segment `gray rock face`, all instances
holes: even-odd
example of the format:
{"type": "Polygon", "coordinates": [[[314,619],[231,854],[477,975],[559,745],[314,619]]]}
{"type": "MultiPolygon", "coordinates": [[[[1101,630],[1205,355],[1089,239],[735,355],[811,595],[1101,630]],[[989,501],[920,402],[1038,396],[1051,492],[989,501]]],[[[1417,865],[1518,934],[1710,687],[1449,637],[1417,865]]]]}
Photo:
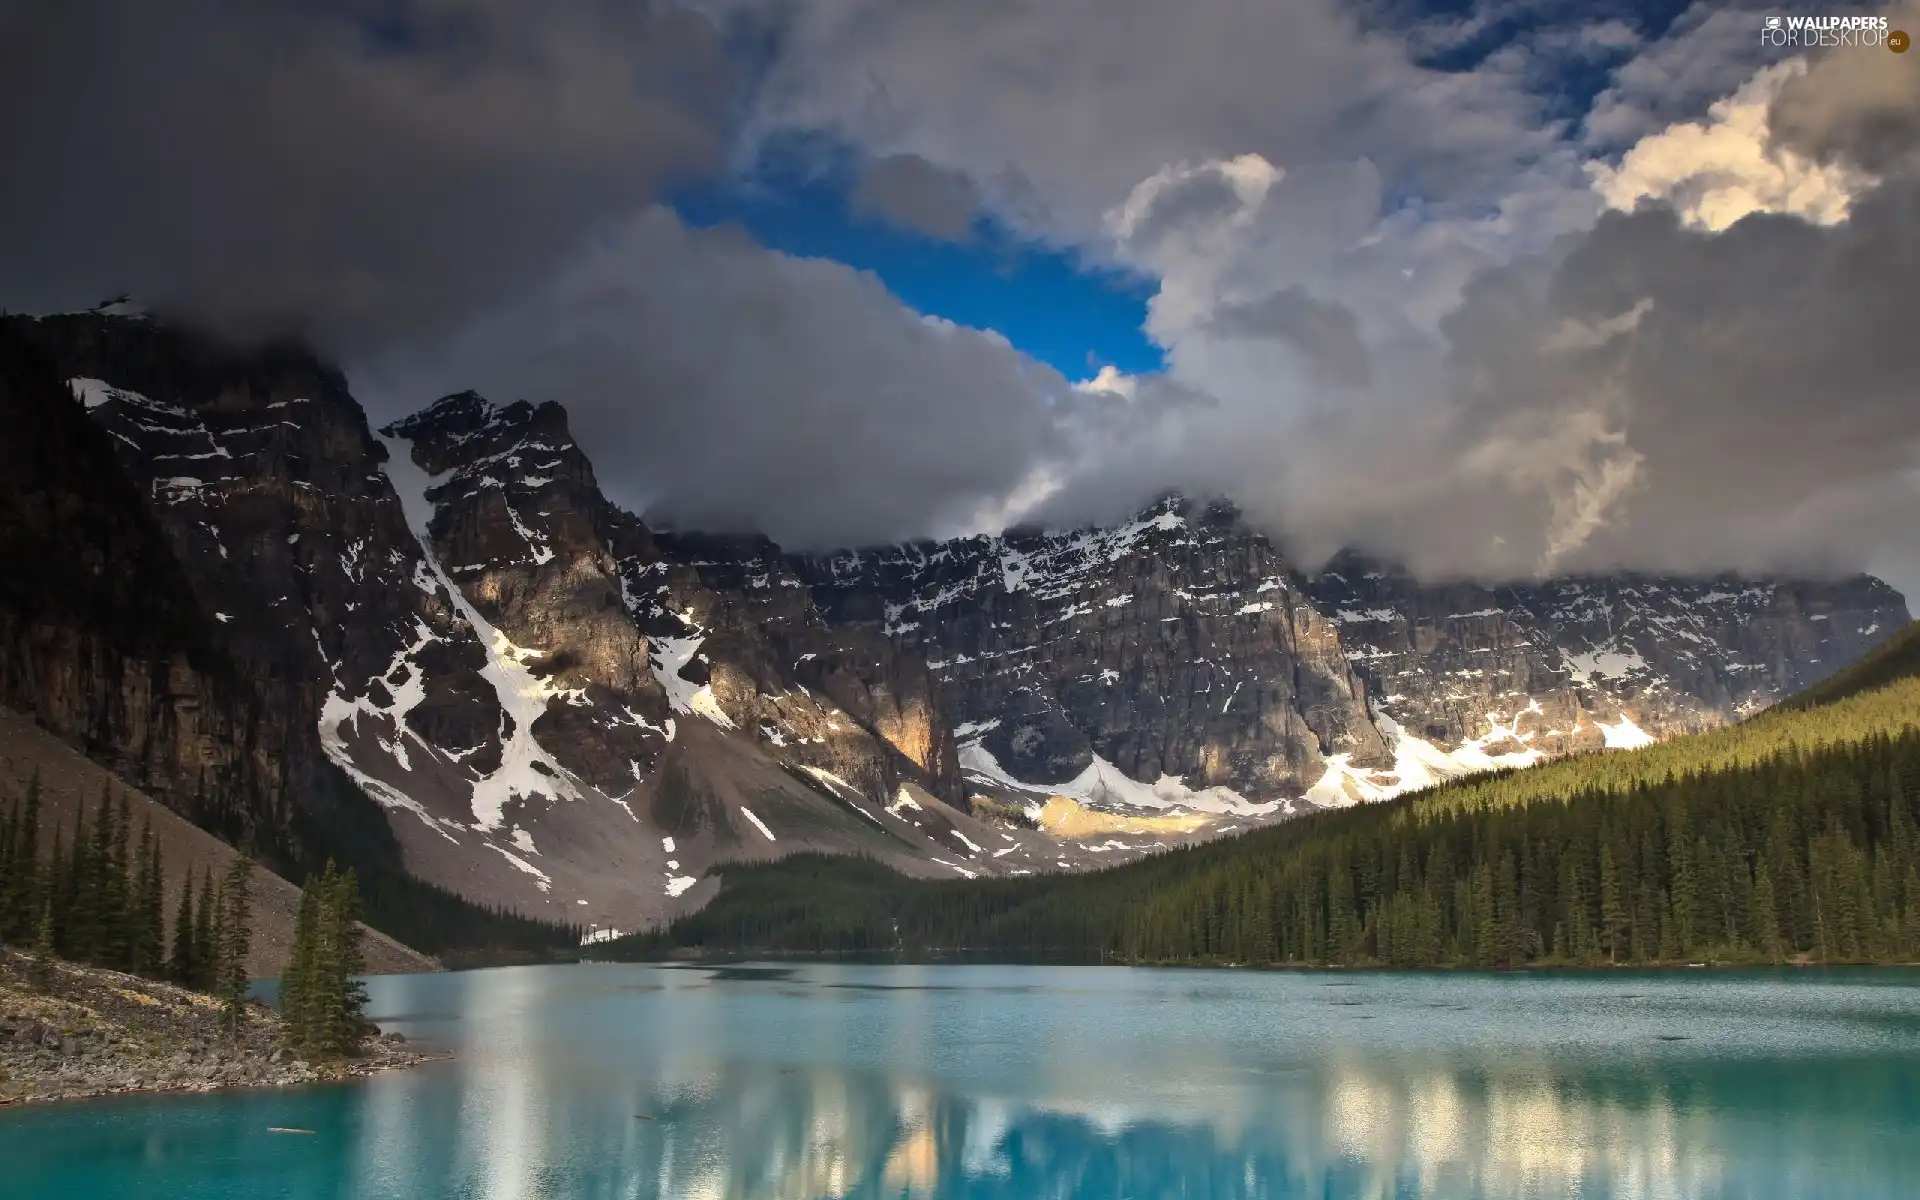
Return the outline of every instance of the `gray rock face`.
{"type": "Polygon", "coordinates": [[[1363,684],[1344,656],[1336,629],[1310,601],[1270,543],[1241,529],[1230,511],[1169,502],[1118,528],[1054,535],[1022,534],[805,559],[798,564],[834,621],[874,629],[925,654],[951,711],[964,726],[984,730],[984,746],[1018,779],[1058,784],[1079,775],[1097,755],[1138,781],[1182,776],[1190,787],[1224,786],[1260,799],[1298,794],[1324,771],[1324,755],[1347,753],[1362,761],[1387,761],[1387,746],[1367,714],[1363,684]]]}
{"type": "Polygon", "coordinates": [[[1526,586],[1488,588],[1471,585],[1424,586],[1387,568],[1350,557],[1336,562],[1307,585],[1318,603],[1338,622],[1350,656],[1368,678],[1375,705],[1424,738],[1449,746],[1491,734],[1496,724],[1538,734],[1530,744],[1547,755],[1600,748],[1629,734],[1617,726],[1624,715],[1649,736],[1662,738],[1718,726],[1810,686],[1897,632],[1909,619],[1902,596],[1868,576],[1830,582],[1660,578],[1638,575],[1553,580],[1526,586]]]}
{"type": "Polygon", "coordinates": [[[447,398],[387,430],[435,480],[425,496],[433,504],[430,532],[437,559],[485,621],[519,647],[543,686],[565,702],[549,704],[532,729],[566,771],[612,794],[653,773],[677,723],[691,713],[736,728],[798,764],[820,766],[857,782],[868,795],[885,804],[904,780],[959,798],[948,721],[936,709],[925,667],[884,640],[830,630],[774,546],[761,539],[656,536],[640,520],[606,502],[557,405],[495,407],[471,393],[447,398]]]}
{"type": "Polygon", "coordinates": [[[320,547],[356,542],[366,551],[379,524],[379,504],[359,483],[375,449],[337,374],[299,352],[268,351],[242,359],[192,337],[137,321],[77,316],[6,320],[3,359],[11,375],[34,365],[38,387],[13,394],[20,419],[9,419],[10,479],[29,488],[0,518],[22,562],[7,573],[27,587],[10,609],[19,624],[0,658],[8,699],[112,769],[231,837],[249,831],[259,845],[292,844],[324,827],[367,839],[387,836],[376,809],[329,767],[315,731],[327,684],[322,642],[341,647],[369,624],[365,608],[406,602],[405,594],[348,596],[313,575],[314,561],[339,570],[320,547]],[[300,422],[287,419],[296,407],[310,411],[300,422]]]}
{"type": "Polygon", "coordinates": [[[705,902],[714,864],[808,850],[869,854],[920,874],[1006,874],[1087,867],[1310,808],[1379,797],[1456,773],[1704,728],[1752,711],[1848,663],[1907,622],[1902,599],[1880,583],[1576,578],[1512,587],[1424,583],[1352,556],[1305,575],[1229,507],[1169,500],[1116,527],[794,556],[762,538],[658,532],[607,501],[560,408],[449,395],[375,435],[336,370],[293,348],[237,352],[144,322],[92,316],[5,322],[0,398],[38,449],[0,448],[0,556],[13,570],[0,593],[0,696],[188,811],[211,802],[239,826],[385,840],[410,870],[474,898],[598,926],[631,929],[705,902]],[[35,576],[72,527],[84,552],[35,576]],[[1055,793],[1080,804],[1044,817],[1055,793]]]}
{"type": "Polygon", "coordinates": [[[830,627],[776,548],[757,542],[656,536],[605,500],[559,409],[451,396],[376,436],[336,372],[298,349],[232,350],[144,321],[87,316],[7,323],[20,348],[0,361],[37,363],[23,412],[53,417],[53,429],[8,447],[49,469],[13,473],[0,548],[26,567],[51,556],[68,522],[100,558],[76,583],[88,605],[68,604],[70,587],[24,588],[0,607],[0,683],[44,723],[203,819],[210,803],[233,808],[227,832],[383,840],[410,870],[474,898],[591,925],[632,928],[704,901],[715,862],[808,850],[870,854],[918,871],[997,873],[1059,864],[1042,840],[982,850],[988,831],[968,819],[951,729],[924,663],[875,632],[830,627]]]}
{"type": "Polygon", "coordinates": [[[1449,773],[1713,728],[1799,690],[1866,652],[1909,620],[1901,596],[1869,577],[1828,583],[1646,578],[1568,579],[1514,587],[1424,583],[1350,555],[1307,577],[1229,508],[1170,499],[1117,528],[1058,534],[1027,533],[797,559],[797,566],[834,622],[874,629],[927,655],[947,707],[1005,772],[1025,782],[1064,783],[1099,756],[1139,782],[1180,775],[1190,787],[1226,786],[1251,801],[1308,798],[1319,805],[1375,797],[1449,773]],[[1430,770],[1408,770],[1396,751],[1407,738],[1431,743],[1430,770]]]}

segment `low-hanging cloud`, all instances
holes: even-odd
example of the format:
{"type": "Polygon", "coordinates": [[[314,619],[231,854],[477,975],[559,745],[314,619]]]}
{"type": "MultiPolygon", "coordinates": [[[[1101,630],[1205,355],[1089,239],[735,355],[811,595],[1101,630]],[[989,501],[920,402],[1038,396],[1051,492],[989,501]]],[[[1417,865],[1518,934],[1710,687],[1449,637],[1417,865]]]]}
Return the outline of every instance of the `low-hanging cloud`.
{"type": "Polygon", "coordinates": [[[969,528],[1021,486],[1037,465],[1065,453],[1065,435],[1049,403],[1071,391],[1064,379],[994,335],[919,316],[902,306],[875,277],[829,260],[800,258],[765,249],[736,229],[691,230],[666,209],[653,209],[609,232],[544,284],[502,305],[455,338],[355,372],[377,408],[396,413],[478,380],[495,399],[560,400],[612,498],[681,528],[764,532],[791,546],[817,548],[969,528]]]}
{"type": "Polygon", "coordinates": [[[1167,488],[1231,497],[1307,563],[1350,545],[1393,556],[1426,575],[1500,577],[1605,568],[1845,570],[1910,562],[1920,501],[1920,414],[1902,357],[1920,264],[1920,83],[1904,57],[1818,54],[1803,67],[1760,57],[1757,11],[1702,2],[1659,36],[1612,18],[1543,31],[1459,72],[1420,66],[1420,55],[1484,35],[1488,12],[1386,31],[1330,0],[1118,6],[1099,0],[981,6],[972,0],[700,0],[695,5],[433,0],[77,1],[0,14],[0,134],[11,153],[0,201],[0,307],[75,307],[124,291],[237,333],[300,330],[343,359],[380,419],[468,386],[500,399],[562,400],[614,498],[686,526],[758,530],[805,548],[995,528],[1014,520],[1107,521],[1167,488]],[[935,239],[966,240],[979,220],[1155,282],[1144,331],[1165,351],[1164,371],[1073,383],[998,337],[911,312],[869,274],[768,250],[737,229],[694,230],[654,203],[668,180],[751,158],[789,133],[855,156],[851,209],[935,239]],[[1583,119],[1542,93],[1568,58],[1618,65],[1583,119]],[[724,46],[766,48],[748,88],[724,46]]]}
{"type": "MultiPolygon", "coordinates": [[[[1186,415],[1132,457],[1132,477],[1231,497],[1309,560],[1356,543],[1429,574],[1510,577],[1565,570],[1890,570],[1912,586],[1913,519],[1920,510],[1920,419],[1905,344],[1920,285],[1920,180],[1908,173],[1876,178],[1844,151],[1770,150],[1766,114],[1786,84],[1822,78],[1793,64],[1769,69],[1698,120],[1655,131],[1596,176],[1601,197],[1621,207],[1588,228],[1568,231],[1540,252],[1474,262],[1470,239],[1453,238],[1449,257],[1421,259],[1435,229],[1399,226],[1361,170],[1347,173],[1253,172],[1240,158],[1166,172],[1120,211],[1121,251],[1162,278],[1148,324],[1168,350],[1170,377],[1218,400],[1186,415]],[[1371,365],[1366,388],[1337,388],[1298,343],[1296,320],[1261,333],[1247,318],[1279,297],[1280,311],[1353,313],[1371,365]],[[1405,298],[1427,289],[1444,300],[1431,324],[1414,318],[1405,298]],[[1150,210],[1164,197],[1179,205],[1179,220],[1156,220],[1150,210]],[[1232,187],[1257,173],[1259,188],[1232,187]]],[[[1079,490],[1110,491],[1091,471],[1053,491],[1050,512],[1080,517],[1079,490]]],[[[1853,88],[1879,129],[1888,124],[1888,88],[1853,88]]],[[[1849,107],[1823,115],[1843,149],[1849,107]]]]}
{"type": "Polygon", "coordinates": [[[664,3],[407,0],[65,0],[7,6],[0,14],[0,145],[7,146],[6,185],[0,188],[0,306],[32,311],[87,306],[118,292],[236,333],[304,332],[338,353],[443,327],[546,272],[598,224],[648,203],[663,180],[716,163],[723,149],[719,117],[734,88],[711,24],[664,3]]]}
{"type": "MultiPolygon", "coordinates": [[[[1275,142],[1302,152],[1291,163],[1247,151],[1161,160],[1089,215],[1092,194],[1047,184],[1046,165],[1079,151],[1046,137],[1045,121],[998,130],[978,112],[937,111],[926,146],[973,145],[972,154],[921,159],[911,122],[889,119],[870,172],[928,163],[944,180],[994,157],[1016,164],[1044,198],[1054,234],[1160,281],[1146,329],[1167,351],[1165,372],[1072,385],[997,339],[920,320],[868,279],[679,227],[660,214],[631,229],[602,263],[487,325],[448,361],[447,384],[484,376],[505,395],[562,398],[623,498],[673,512],[680,520],[762,529],[801,546],[949,532],[1025,518],[1056,524],[1112,519],[1167,487],[1232,498],[1309,563],[1348,545],[1388,554],[1426,575],[1496,577],[1621,568],[1845,571],[1877,565],[1911,542],[1920,406],[1911,403],[1896,328],[1913,308],[1912,183],[1847,151],[1839,132],[1815,146],[1812,118],[1801,119],[1801,144],[1776,149],[1781,109],[1824,76],[1793,63],[1735,75],[1703,66],[1691,74],[1732,81],[1717,95],[1692,95],[1666,124],[1651,123],[1651,71],[1623,72],[1612,115],[1626,129],[1621,96],[1641,103],[1643,130],[1594,167],[1557,154],[1503,170],[1473,207],[1411,207],[1396,197],[1418,159],[1341,157],[1303,132],[1300,118],[1275,142]],[[670,281],[725,279],[681,294],[670,281]]],[[[868,46],[886,71],[920,59],[890,17],[868,46]]],[[[782,96],[858,124],[790,66],[782,96]]],[[[1701,46],[1728,42],[1722,20],[1683,22],[1674,38],[1701,46]]],[[[1844,122],[1885,90],[1822,111],[1818,130],[1850,129],[1844,122]]],[[[1105,156],[1156,155],[1116,134],[1105,156]]],[[[1483,111],[1519,112],[1480,93],[1483,111]]],[[[995,182],[983,175],[979,197],[991,206],[995,182]]]]}

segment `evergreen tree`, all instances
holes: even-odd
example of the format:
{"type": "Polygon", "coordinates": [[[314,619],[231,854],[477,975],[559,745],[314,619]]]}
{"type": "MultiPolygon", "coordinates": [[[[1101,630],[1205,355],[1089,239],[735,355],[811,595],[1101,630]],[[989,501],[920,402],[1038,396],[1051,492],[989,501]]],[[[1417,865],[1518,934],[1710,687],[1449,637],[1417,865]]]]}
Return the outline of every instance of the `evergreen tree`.
{"type": "Polygon", "coordinates": [[[88,961],[92,958],[98,930],[96,907],[98,887],[93,846],[85,821],[85,806],[77,806],[70,851],[60,883],[64,912],[56,912],[56,929],[62,955],[76,961],[88,961]]]}
{"type": "Polygon", "coordinates": [[[1771,873],[1767,864],[1763,859],[1757,869],[1750,914],[1751,934],[1755,946],[1768,962],[1782,962],[1782,946],[1777,914],[1777,905],[1771,873]]]}
{"type": "Polygon", "coordinates": [[[328,1019],[325,1029],[327,1047],[337,1054],[349,1054],[358,1047],[365,1034],[364,1012],[368,996],[359,977],[365,970],[362,931],[359,924],[360,905],[356,873],[350,869],[334,879],[330,903],[326,905],[329,948],[328,1019]]]}
{"type": "Polygon", "coordinates": [[[280,1010],[291,1043],[296,1050],[307,1053],[313,1051],[316,999],[315,974],[319,913],[319,892],[314,880],[310,879],[303,888],[297,912],[292,946],[288,965],[281,978],[279,990],[280,1010]]]}
{"type": "MultiPolygon", "coordinates": [[[[1466,781],[1386,804],[1307,816],[1281,826],[1083,876],[922,884],[841,861],[730,869],[717,899],[664,931],[600,953],[651,955],[680,946],[742,950],[920,953],[955,948],[1070,961],[1323,963],[1493,966],[1543,961],[1782,961],[1804,956],[1850,961],[1920,958],[1919,793],[1899,781],[1920,777],[1920,682],[1894,731],[1778,743],[1772,752],[1704,770],[1646,777],[1635,761],[1680,753],[1677,744],[1535,768],[1491,781],[1466,781]],[[1627,776],[1632,784],[1474,806],[1453,802],[1456,795],[1495,796],[1537,777],[1546,779],[1627,776]]],[[[1752,737],[1747,727],[1701,741],[1752,737]]]]}
{"type": "Polygon", "coordinates": [[[196,912],[192,943],[194,948],[193,973],[186,985],[196,990],[210,992],[214,989],[217,961],[216,927],[219,923],[219,901],[214,886],[211,870],[208,866],[203,871],[196,912]]]}
{"type": "Polygon", "coordinates": [[[253,863],[249,855],[242,853],[234,857],[224,874],[218,904],[220,924],[216,940],[216,968],[213,994],[222,1002],[230,1031],[237,1034],[242,1021],[249,982],[247,960],[251,938],[251,875],[253,863]]]}
{"type": "Polygon", "coordinates": [[[32,949],[33,959],[30,975],[30,982],[35,989],[44,992],[51,991],[56,974],[54,964],[56,953],[54,938],[54,921],[51,902],[43,906],[32,949]]]}
{"type": "Polygon", "coordinates": [[[8,850],[7,881],[4,894],[0,894],[0,940],[27,941],[35,935],[47,899],[38,860],[42,779],[37,768],[29,779],[24,805],[13,820],[8,850]]]}
{"type": "Polygon", "coordinates": [[[1695,919],[1698,906],[1698,895],[1693,856],[1693,839],[1687,826],[1687,805],[1678,802],[1671,807],[1666,838],[1668,847],[1669,883],[1668,903],[1673,931],[1674,952],[1669,958],[1683,957],[1695,942],[1695,919]]]}
{"type": "Polygon", "coordinates": [[[1495,935],[1493,959],[1497,966],[1512,967],[1521,954],[1520,904],[1514,857],[1510,851],[1502,855],[1496,878],[1494,901],[1495,905],[1494,927],[1495,935]]]}
{"type": "Polygon", "coordinates": [[[51,914],[53,928],[52,934],[56,948],[61,945],[62,933],[67,921],[66,891],[65,883],[68,872],[62,832],[56,828],[48,865],[42,876],[42,912],[35,915],[36,937],[41,916],[51,914]]]}
{"type": "Polygon", "coordinates": [[[198,956],[195,940],[196,923],[193,878],[189,869],[183,880],[173,928],[172,949],[168,964],[167,975],[171,980],[190,987],[198,974],[197,966],[198,956]]]}
{"type": "Polygon", "coordinates": [[[330,862],[322,875],[308,880],[298,910],[293,950],[281,988],[282,1012],[291,1042],[303,1053],[330,1057],[353,1053],[363,1039],[366,1025],[363,1014],[367,995],[357,977],[364,969],[357,880],[353,872],[338,873],[330,862]]]}
{"type": "Polygon", "coordinates": [[[130,882],[127,838],[131,822],[129,801],[123,791],[117,805],[108,802],[100,820],[107,842],[100,866],[98,911],[100,915],[100,929],[95,962],[118,971],[130,969],[132,940],[128,928],[130,882]]]}
{"type": "Polygon", "coordinates": [[[1602,931],[1609,962],[1618,963],[1622,957],[1622,940],[1628,925],[1622,889],[1610,840],[1603,840],[1600,849],[1600,874],[1602,931]]]}
{"type": "Polygon", "coordinates": [[[128,930],[130,967],[135,973],[158,977],[165,966],[163,897],[164,882],[158,844],[153,835],[150,820],[143,823],[135,859],[137,866],[128,898],[126,925],[128,930]]]}
{"type": "Polygon", "coordinates": [[[0,945],[11,940],[12,897],[13,893],[14,849],[20,815],[18,801],[8,805],[4,813],[0,813],[0,945]]]}

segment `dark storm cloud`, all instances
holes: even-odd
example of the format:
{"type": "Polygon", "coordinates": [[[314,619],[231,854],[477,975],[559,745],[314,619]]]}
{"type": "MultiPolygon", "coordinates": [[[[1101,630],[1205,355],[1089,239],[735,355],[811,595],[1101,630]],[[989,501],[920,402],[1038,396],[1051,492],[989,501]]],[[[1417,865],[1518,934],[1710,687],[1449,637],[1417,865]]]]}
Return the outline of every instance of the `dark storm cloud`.
{"type": "MultiPolygon", "coordinates": [[[[1602,218],[1584,154],[1634,143],[1749,78],[1754,14],[1701,7],[1620,69],[1578,137],[1545,121],[1521,63],[1433,73],[1329,2],[1186,6],[887,4],[874,0],[778,0],[787,20],[746,127],[840,136],[868,160],[854,205],[937,237],[963,238],[978,212],[1160,280],[1147,330],[1167,352],[1166,372],[1079,389],[998,338],[910,312],[870,274],[767,250],[737,231],[694,231],[651,203],[664,179],[719,163],[736,92],[712,26],[665,4],[424,0],[78,0],[0,9],[0,307],[82,307],[123,290],[239,331],[302,329],[342,359],[379,421],[468,386],[499,399],[561,400],[614,498],[698,526],[758,530],[810,548],[993,527],[1015,517],[1108,520],[1167,486],[1231,498],[1306,558],[1358,543],[1433,575],[1513,576],[1575,567],[1855,569],[1914,542],[1920,499],[1920,414],[1908,354],[1920,261],[1913,56],[1826,57],[1782,90],[1771,117],[1777,147],[1871,172],[1820,181],[1853,210],[1830,226],[1762,212],[1710,233],[1661,208],[1602,218]]],[[[1670,200],[1707,175],[1738,211],[1790,203],[1799,178],[1759,154],[1720,156],[1752,129],[1718,117],[1624,172],[1670,200]]]]}
{"type": "MultiPolygon", "coordinates": [[[[1841,52],[1835,49],[1815,62],[1806,74],[1785,84],[1768,117],[1775,144],[1823,162],[1842,160],[1876,174],[1920,168],[1920,73],[1911,54],[1841,52]]],[[[1920,1],[1895,6],[1889,13],[1890,28],[1920,32],[1920,1]]]]}
{"type": "Polygon", "coordinates": [[[962,173],[942,168],[915,154],[897,154],[878,159],[866,165],[851,196],[855,210],[877,215],[892,224],[950,242],[966,239],[978,209],[978,195],[971,181],[962,173]]]}
{"type": "MultiPolygon", "coordinates": [[[[1443,324],[1447,355],[1433,368],[1441,394],[1414,393],[1405,406],[1325,419],[1270,463],[1234,462],[1227,492],[1244,491],[1254,516],[1316,553],[1357,541],[1432,575],[1510,576],[1577,569],[1857,571],[1920,539],[1920,416],[1909,347],[1920,278],[1920,185],[1902,179],[1859,199],[1849,221],[1823,228],[1789,216],[1753,214],[1718,234],[1686,227],[1664,206],[1608,216],[1551,252],[1481,274],[1443,324]]],[[[1252,435],[1249,428],[1216,432],[1207,442],[1218,451],[1252,435]]]]}
{"type": "Polygon", "coordinates": [[[572,0],[538,5],[501,0],[333,0],[65,0],[8,5],[0,17],[0,145],[6,146],[6,185],[0,188],[0,305],[27,310],[83,306],[119,291],[242,332],[302,329],[336,352],[389,341],[448,322],[542,272],[598,223],[646,203],[663,177],[713,161],[721,149],[711,117],[728,96],[728,76],[710,26],[661,5],[572,0]]]}
{"type": "Polygon", "coordinates": [[[1293,346],[1307,362],[1317,381],[1333,386],[1364,387],[1371,381],[1372,372],[1356,315],[1342,304],[1318,301],[1297,286],[1282,289],[1260,300],[1221,306],[1207,320],[1207,331],[1226,338],[1277,338],[1293,346]]]}
{"type": "MultiPolygon", "coordinates": [[[[1679,565],[1800,560],[1858,567],[1881,540],[1911,531],[1917,497],[1906,474],[1920,465],[1920,413],[1908,344],[1920,299],[1920,182],[1900,179],[1859,199],[1846,223],[1821,228],[1788,216],[1750,215],[1719,235],[1681,228],[1669,211],[1608,218],[1566,256],[1551,278],[1550,309],[1589,326],[1636,309],[1643,314],[1631,328],[1600,347],[1564,355],[1562,385],[1585,379],[1596,409],[1611,410],[1632,452],[1643,457],[1640,486],[1584,552],[1605,563],[1633,559],[1679,565]],[[1839,510],[1846,518],[1825,528],[1839,510]]],[[[1509,401],[1542,402],[1538,388],[1522,388],[1509,401]]],[[[1470,341],[1464,348],[1469,363],[1487,356],[1470,341]]],[[[1471,415],[1483,423],[1499,414],[1476,408],[1471,415]]]]}
{"type": "Polygon", "coordinates": [[[610,231],[547,283],[518,296],[447,343],[359,370],[363,391],[382,412],[405,411],[474,380],[496,399],[559,400],[614,499],[682,527],[762,531],[791,546],[816,548],[976,527],[1025,482],[1034,465],[1062,453],[1066,442],[1047,401],[1069,390],[1059,374],[1022,356],[1000,337],[917,315],[901,305],[875,277],[828,260],[801,258],[766,250],[735,229],[691,230],[665,209],[655,209],[610,231]]]}

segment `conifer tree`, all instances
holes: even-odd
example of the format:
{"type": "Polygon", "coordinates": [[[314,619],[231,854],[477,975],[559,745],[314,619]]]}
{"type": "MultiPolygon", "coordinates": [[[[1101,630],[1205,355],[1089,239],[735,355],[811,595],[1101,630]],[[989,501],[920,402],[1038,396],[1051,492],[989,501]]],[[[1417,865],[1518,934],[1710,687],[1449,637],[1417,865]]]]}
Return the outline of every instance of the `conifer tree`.
{"type": "Polygon", "coordinates": [[[164,966],[163,907],[164,882],[158,846],[149,820],[143,823],[135,859],[137,866],[129,895],[127,923],[131,969],[139,975],[159,976],[164,966]]]}
{"type": "Polygon", "coordinates": [[[1682,957],[1694,941],[1695,920],[1698,907],[1697,884],[1694,866],[1692,837],[1688,829],[1685,804],[1675,804],[1671,810],[1670,825],[1667,831],[1669,874],[1668,903],[1672,918],[1674,951],[1672,957],[1682,957]]]}
{"type": "Polygon", "coordinates": [[[125,970],[129,968],[131,941],[127,927],[129,891],[127,837],[131,822],[129,801],[123,791],[117,805],[106,803],[102,819],[107,845],[101,859],[99,902],[100,930],[95,962],[116,970],[125,970]]]}
{"type": "MultiPolygon", "coordinates": [[[[48,863],[41,875],[41,908],[52,911],[55,945],[60,946],[64,927],[67,919],[65,881],[67,871],[63,832],[56,827],[48,863]]],[[[37,910],[34,915],[34,926],[37,933],[41,912],[37,910]]]]}
{"type": "Polygon", "coordinates": [[[216,929],[219,922],[219,901],[214,886],[211,870],[203,867],[193,934],[193,944],[195,951],[192,976],[187,985],[196,990],[208,992],[213,991],[216,960],[216,929]]]}
{"type": "Polygon", "coordinates": [[[33,962],[29,981],[35,989],[44,992],[51,991],[55,977],[54,959],[56,955],[54,936],[54,919],[50,900],[42,909],[33,946],[33,962]]]}
{"type": "Polygon", "coordinates": [[[243,852],[231,861],[223,877],[218,905],[220,920],[217,942],[214,994],[223,1003],[230,1032],[237,1033],[241,1025],[249,982],[247,960],[251,938],[251,857],[243,852]]]}
{"type": "Polygon", "coordinates": [[[357,880],[352,871],[340,873],[331,862],[319,876],[309,878],[298,910],[292,955],[281,985],[282,1012],[292,1044],[305,1054],[330,1057],[353,1053],[364,1036],[365,989],[357,977],[364,969],[357,880]]]}
{"type": "Polygon", "coordinates": [[[1902,939],[1898,954],[1901,959],[1910,962],[1920,961],[1920,864],[1910,864],[1907,869],[1904,883],[1905,903],[1901,919],[1902,939]]]}
{"type": "Polygon", "coordinates": [[[1603,934],[1609,962],[1616,963],[1621,960],[1622,940],[1628,925],[1622,889],[1610,839],[1602,841],[1600,852],[1600,879],[1603,934]]]}
{"type": "Polygon", "coordinates": [[[319,894],[316,881],[310,878],[303,888],[296,915],[294,934],[288,965],[281,978],[279,992],[281,1014],[291,1043],[297,1051],[310,1053],[314,1047],[315,957],[319,915],[319,894]]]}
{"type": "Polygon", "coordinates": [[[362,934],[358,923],[359,901],[356,874],[350,870],[336,876],[332,883],[331,894],[325,906],[327,938],[327,1018],[324,1035],[327,1048],[337,1054],[351,1053],[362,1039],[367,995],[358,977],[364,970],[362,934]]]}
{"type": "Polygon", "coordinates": [[[1512,853],[1508,851],[1502,855],[1498,871],[1494,897],[1495,905],[1494,929],[1495,935],[1493,958],[1494,964],[1503,967],[1511,967],[1518,958],[1520,951],[1519,901],[1515,862],[1512,853]]]}
{"type": "Polygon", "coordinates": [[[183,880],[173,928],[172,950],[168,965],[168,977],[185,986],[191,986],[197,974],[197,953],[195,941],[196,921],[194,901],[194,884],[190,869],[183,880]]]}
{"type": "Polygon", "coordinates": [[[92,845],[85,821],[85,807],[77,805],[70,849],[59,885],[64,911],[56,911],[56,932],[62,953],[74,961],[85,961],[91,958],[97,931],[95,908],[97,889],[93,864],[92,845]]]}
{"type": "Polygon", "coordinates": [[[29,924],[37,926],[39,913],[50,897],[49,874],[39,869],[38,854],[40,831],[41,785],[37,768],[29,782],[24,812],[16,830],[12,881],[15,936],[26,937],[29,924]]]}
{"type": "Polygon", "coordinates": [[[148,890],[144,903],[146,912],[147,952],[150,957],[150,973],[157,978],[164,976],[166,958],[165,911],[166,876],[158,836],[150,850],[150,863],[148,879],[148,890]]]}
{"type": "Polygon", "coordinates": [[[30,943],[35,934],[44,897],[41,893],[38,848],[39,834],[40,776],[37,770],[30,778],[24,803],[18,801],[9,809],[4,844],[0,844],[0,942],[30,943]]]}

